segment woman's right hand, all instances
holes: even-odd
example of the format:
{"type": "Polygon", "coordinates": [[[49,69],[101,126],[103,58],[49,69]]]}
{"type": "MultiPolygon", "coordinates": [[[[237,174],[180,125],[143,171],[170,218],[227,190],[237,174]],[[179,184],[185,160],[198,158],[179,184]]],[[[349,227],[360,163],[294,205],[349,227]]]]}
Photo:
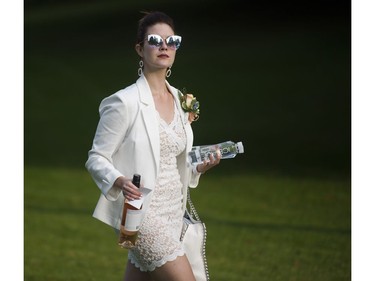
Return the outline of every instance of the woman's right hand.
{"type": "Polygon", "coordinates": [[[197,172],[202,174],[220,163],[221,158],[221,154],[219,149],[218,149],[215,156],[211,153],[209,156],[209,160],[204,160],[204,162],[200,164],[197,165],[197,172]]]}
{"type": "Polygon", "coordinates": [[[125,198],[130,201],[138,199],[140,199],[142,196],[141,192],[139,192],[139,190],[132,182],[132,180],[127,178],[123,176],[119,176],[114,183],[114,186],[122,190],[122,192],[125,198]]]}

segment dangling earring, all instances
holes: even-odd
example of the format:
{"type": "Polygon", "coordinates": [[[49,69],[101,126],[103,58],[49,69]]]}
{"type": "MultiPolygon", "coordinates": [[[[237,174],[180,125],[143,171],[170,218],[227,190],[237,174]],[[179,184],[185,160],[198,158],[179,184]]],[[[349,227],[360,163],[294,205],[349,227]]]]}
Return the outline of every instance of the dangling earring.
{"type": "Polygon", "coordinates": [[[171,67],[169,67],[166,73],[166,76],[167,78],[171,76],[171,67]]]}
{"type": "Polygon", "coordinates": [[[144,64],[142,60],[139,61],[138,75],[141,76],[142,76],[143,72],[143,66],[144,64]]]}

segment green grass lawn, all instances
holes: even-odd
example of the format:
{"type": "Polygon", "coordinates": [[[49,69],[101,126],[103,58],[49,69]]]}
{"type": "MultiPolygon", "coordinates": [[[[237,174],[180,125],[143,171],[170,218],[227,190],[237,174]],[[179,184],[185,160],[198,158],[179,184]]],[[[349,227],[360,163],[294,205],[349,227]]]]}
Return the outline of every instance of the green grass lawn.
{"type": "MultiPolygon", "coordinates": [[[[271,176],[247,175],[220,176],[218,172],[213,171],[202,176],[199,188],[191,192],[192,198],[201,217],[206,223],[208,230],[207,252],[209,268],[212,280],[217,281],[279,280],[284,281],[351,280],[351,205],[350,180],[295,178],[271,176]]],[[[121,280],[127,255],[126,251],[117,247],[117,238],[111,228],[94,219],[91,215],[100,192],[84,169],[32,168],[25,167],[24,275],[26,281],[91,280],[121,280]]]]}

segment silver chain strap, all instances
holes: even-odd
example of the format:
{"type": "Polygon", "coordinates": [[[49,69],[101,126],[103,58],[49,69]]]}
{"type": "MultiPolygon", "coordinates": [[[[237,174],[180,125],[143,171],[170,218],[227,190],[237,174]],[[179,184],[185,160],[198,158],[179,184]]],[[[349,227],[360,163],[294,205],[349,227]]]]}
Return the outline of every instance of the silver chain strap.
{"type": "Polygon", "coordinates": [[[195,208],[190,196],[190,189],[188,186],[187,193],[187,201],[189,205],[189,209],[191,210],[186,210],[190,215],[194,217],[194,219],[201,222],[203,227],[204,235],[203,239],[203,243],[201,251],[203,258],[205,271],[206,279],[208,281],[210,280],[206,255],[206,247],[207,233],[205,224],[202,222],[201,221],[199,216],[195,208]]]}
{"type": "Polygon", "coordinates": [[[189,213],[194,216],[195,219],[199,221],[201,221],[199,216],[195,208],[190,196],[190,190],[188,186],[187,193],[187,201],[189,205],[189,213]]]}

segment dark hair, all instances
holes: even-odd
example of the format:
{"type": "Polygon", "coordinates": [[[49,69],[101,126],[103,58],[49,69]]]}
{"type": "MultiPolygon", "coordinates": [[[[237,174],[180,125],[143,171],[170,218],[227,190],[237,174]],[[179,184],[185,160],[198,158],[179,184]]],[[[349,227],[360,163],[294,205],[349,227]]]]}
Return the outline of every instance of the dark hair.
{"type": "Polygon", "coordinates": [[[142,45],[148,28],[158,23],[164,23],[168,25],[172,28],[173,32],[174,30],[175,32],[174,23],[171,17],[162,12],[156,11],[153,12],[142,12],[146,15],[145,16],[139,20],[138,27],[136,42],[137,44],[141,44],[142,45]]]}

